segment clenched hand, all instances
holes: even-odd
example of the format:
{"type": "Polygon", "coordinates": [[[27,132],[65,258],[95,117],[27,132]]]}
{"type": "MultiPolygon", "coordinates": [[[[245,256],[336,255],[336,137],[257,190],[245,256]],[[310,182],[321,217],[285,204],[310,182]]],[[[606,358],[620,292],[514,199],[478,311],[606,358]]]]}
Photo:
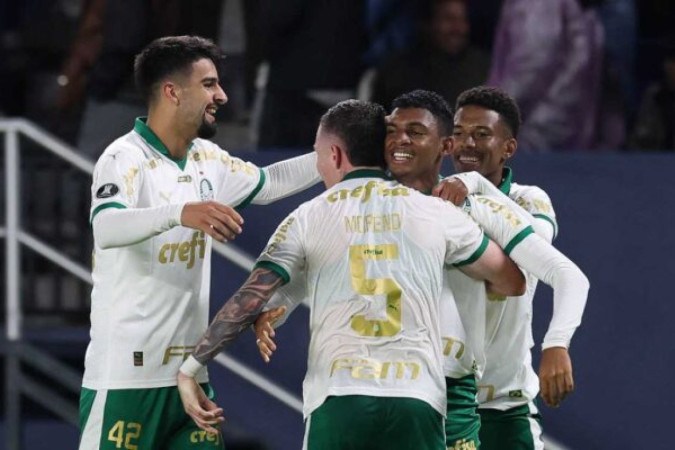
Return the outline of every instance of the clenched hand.
{"type": "Polygon", "coordinates": [[[231,207],[215,201],[205,201],[203,202],[187,203],[183,208],[181,215],[181,225],[202,231],[216,240],[222,242],[232,240],[243,231],[241,227],[243,223],[242,217],[231,207]]]}
{"type": "Polygon", "coordinates": [[[567,349],[563,347],[552,347],[542,351],[539,375],[541,396],[546,404],[551,407],[558,407],[563,400],[574,390],[574,385],[571,360],[567,349]]]}

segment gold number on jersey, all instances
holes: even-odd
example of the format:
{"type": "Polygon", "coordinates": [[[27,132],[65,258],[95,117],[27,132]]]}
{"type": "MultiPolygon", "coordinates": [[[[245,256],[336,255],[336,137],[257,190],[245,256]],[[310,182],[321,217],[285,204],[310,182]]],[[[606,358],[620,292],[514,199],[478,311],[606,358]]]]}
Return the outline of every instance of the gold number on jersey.
{"type": "Polygon", "coordinates": [[[133,422],[126,423],[123,421],[117,421],[110,430],[108,434],[108,440],[115,443],[116,448],[123,448],[127,450],[138,450],[138,444],[131,442],[136,440],[140,437],[141,429],[141,424],[133,422]]]}
{"type": "Polygon", "coordinates": [[[398,259],[399,255],[397,244],[380,244],[378,245],[356,245],[350,246],[349,252],[350,270],[352,286],[356,293],[363,295],[386,295],[386,320],[369,320],[363,315],[354,315],[351,320],[351,328],[362,336],[379,337],[392,337],[401,331],[401,299],[402,291],[400,285],[392,278],[366,278],[366,260],[383,260],[398,259]]]}

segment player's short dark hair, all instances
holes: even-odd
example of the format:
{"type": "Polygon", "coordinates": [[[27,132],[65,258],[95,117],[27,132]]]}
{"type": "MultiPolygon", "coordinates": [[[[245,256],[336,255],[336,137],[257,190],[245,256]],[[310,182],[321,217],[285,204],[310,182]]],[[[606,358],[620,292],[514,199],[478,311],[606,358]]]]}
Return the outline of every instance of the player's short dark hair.
{"type": "Polygon", "coordinates": [[[183,71],[189,73],[192,64],[201,59],[210,59],[218,68],[224,58],[223,53],[211,40],[197,36],[170,36],[157,39],[148,45],[135,57],[134,66],[134,74],[137,87],[146,102],[151,100],[155,86],[169,75],[183,71]]]}
{"type": "Polygon", "coordinates": [[[497,112],[508,127],[513,137],[517,138],[521,122],[521,117],[519,107],[513,98],[504,91],[496,87],[484,86],[479,86],[467,90],[461,93],[458,97],[456,103],[456,110],[468,105],[473,105],[482,107],[497,112]]]}
{"type": "Polygon", "coordinates": [[[418,89],[400,95],[393,100],[391,107],[392,111],[397,108],[414,108],[425,109],[433,115],[437,122],[439,128],[439,132],[444,136],[452,135],[453,125],[453,113],[451,108],[447,101],[441,96],[435,92],[431,91],[418,89]]]}
{"type": "Polygon", "coordinates": [[[357,166],[375,166],[384,168],[386,164],[384,158],[384,146],[386,134],[385,112],[383,107],[375,103],[357,100],[347,100],[339,103],[330,108],[321,118],[320,123],[322,130],[336,135],[345,143],[346,147],[345,151],[352,165],[357,166]]]}

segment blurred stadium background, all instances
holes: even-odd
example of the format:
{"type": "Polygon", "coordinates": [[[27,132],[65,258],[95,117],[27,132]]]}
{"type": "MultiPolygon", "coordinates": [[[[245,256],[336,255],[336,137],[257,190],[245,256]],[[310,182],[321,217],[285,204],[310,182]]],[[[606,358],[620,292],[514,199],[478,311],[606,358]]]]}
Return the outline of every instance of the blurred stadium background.
{"type": "MultiPolygon", "coordinates": [[[[182,2],[178,1],[28,0],[21,2],[0,0],[0,173],[0,251],[0,287],[3,293],[0,346],[3,414],[0,418],[0,449],[72,449],[77,447],[77,401],[88,334],[89,273],[92,238],[88,223],[90,174],[96,156],[95,143],[126,132],[139,106],[123,85],[113,94],[91,87],[91,79],[102,80],[123,66],[106,66],[103,49],[129,49],[138,44],[100,30],[124,17],[118,10],[134,11],[143,3],[145,15],[124,29],[128,34],[149,24],[152,8],[172,11],[188,25],[171,30],[206,34],[220,42],[229,54],[222,83],[232,102],[223,114],[217,141],[232,153],[262,166],[310,150],[312,143],[259,145],[264,93],[274,93],[274,82],[263,80],[280,72],[261,41],[270,25],[265,16],[279,6],[260,0],[182,2]],[[67,92],[79,75],[83,77],[81,91],[67,92]],[[75,62],[86,60],[86,74],[74,69],[75,62]],[[95,108],[115,100],[114,109],[95,108]],[[85,123],[95,117],[98,127],[85,123]]],[[[550,194],[559,217],[560,235],[554,244],[579,264],[592,282],[585,318],[571,345],[577,389],[557,410],[541,407],[550,450],[671,449],[670,413],[675,402],[671,381],[675,367],[672,322],[675,317],[670,282],[675,273],[674,184],[671,177],[675,162],[673,84],[663,97],[665,144],[643,149],[643,141],[631,140],[640,116],[640,99],[668,74],[662,61],[672,61],[673,6],[669,0],[608,1],[591,4],[604,19],[606,53],[617,47],[633,56],[620,109],[624,139],[612,148],[561,148],[519,152],[512,163],[518,183],[539,185],[550,194]],[[624,17],[615,11],[633,11],[624,17]]],[[[303,426],[299,409],[308,335],[306,309],[299,309],[279,332],[279,352],[268,366],[259,360],[252,334],[247,334],[211,366],[211,377],[229,422],[224,427],[228,449],[290,450],[301,447],[303,426]]],[[[320,187],[265,208],[248,207],[243,213],[247,226],[242,236],[213,255],[212,312],[244,281],[251,263],[281,219],[297,205],[321,191],[320,187]]],[[[503,0],[467,1],[467,16],[472,44],[489,55],[503,0]]],[[[363,33],[370,38],[352,95],[374,96],[371,82],[387,57],[378,54],[376,27],[364,20],[363,33]]],[[[551,291],[543,285],[535,298],[535,342],[541,342],[551,311],[551,291]]],[[[368,11],[402,11],[410,15],[425,2],[388,0],[361,4],[368,11]]],[[[392,21],[394,31],[416,28],[424,19],[407,20],[405,14],[392,21]]],[[[345,93],[344,85],[314,86],[310,83],[302,89],[345,93]]],[[[300,12],[313,10],[309,5],[283,0],[300,12]]],[[[540,349],[534,346],[535,368],[540,349]]],[[[320,57],[307,55],[308,65],[320,57]]],[[[302,28],[293,32],[294,37],[308,31],[302,28]]],[[[322,45],[338,45],[328,38],[322,45]]]]}

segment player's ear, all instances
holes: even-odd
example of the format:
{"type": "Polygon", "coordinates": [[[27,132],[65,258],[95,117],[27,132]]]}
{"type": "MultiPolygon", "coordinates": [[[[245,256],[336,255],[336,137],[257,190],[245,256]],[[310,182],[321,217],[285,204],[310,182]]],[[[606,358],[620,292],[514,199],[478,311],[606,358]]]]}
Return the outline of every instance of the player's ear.
{"type": "Polygon", "coordinates": [[[335,168],[339,169],[342,167],[344,160],[343,161],[344,156],[343,152],[339,145],[334,144],[332,145],[331,146],[331,159],[335,168]]]}
{"type": "Polygon", "coordinates": [[[442,149],[441,150],[441,156],[443,157],[451,155],[454,148],[454,140],[452,136],[445,136],[441,138],[442,149]]]}
{"type": "Polygon", "coordinates": [[[508,139],[505,143],[506,148],[503,154],[504,160],[507,160],[514,156],[517,150],[517,140],[513,137],[508,139]]]}
{"type": "Polygon", "coordinates": [[[180,87],[176,84],[170,81],[165,81],[167,82],[162,83],[161,90],[161,95],[173,104],[177,106],[180,104],[180,87]]]}

